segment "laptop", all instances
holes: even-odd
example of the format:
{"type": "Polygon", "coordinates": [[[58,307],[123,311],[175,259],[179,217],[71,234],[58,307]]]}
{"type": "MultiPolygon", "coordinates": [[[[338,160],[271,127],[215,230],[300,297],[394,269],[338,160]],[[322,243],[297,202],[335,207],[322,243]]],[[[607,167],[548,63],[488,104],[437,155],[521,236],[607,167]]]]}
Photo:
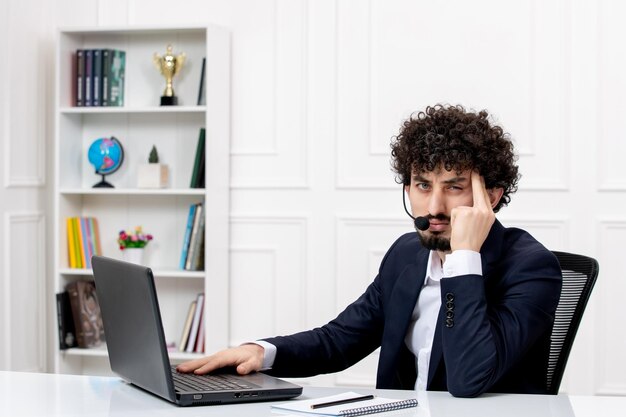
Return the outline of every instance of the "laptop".
{"type": "Polygon", "coordinates": [[[230,372],[213,373],[209,375],[181,374],[170,365],[152,270],[147,267],[100,256],[93,256],[92,263],[97,295],[101,311],[111,369],[123,379],[142,389],[180,406],[211,405],[285,399],[296,397],[302,393],[302,387],[259,372],[243,376],[230,372]]]}

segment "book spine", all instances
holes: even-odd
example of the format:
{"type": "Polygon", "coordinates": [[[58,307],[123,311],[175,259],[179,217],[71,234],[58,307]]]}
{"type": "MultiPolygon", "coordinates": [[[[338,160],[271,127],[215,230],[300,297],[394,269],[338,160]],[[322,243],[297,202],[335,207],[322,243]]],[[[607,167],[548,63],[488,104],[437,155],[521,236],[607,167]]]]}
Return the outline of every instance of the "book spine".
{"type": "Polygon", "coordinates": [[[81,226],[81,230],[83,231],[83,250],[86,255],[86,268],[92,268],[91,259],[93,255],[93,251],[91,245],[91,234],[89,228],[89,222],[86,217],[79,218],[81,226]]]}
{"type": "Polygon", "coordinates": [[[93,49],[93,79],[92,86],[93,90],[92,99],[92,106],[101,106],[101,99],[102,87],[101,83],[102,71],[102,56],[101,54],[102,50],[98,49],[93,49]]]}
{"type": "Polygon", "coordinates": [[[185,268],[188,252],[190,240],[193,224],[195,213],[196,205],[194,204],[190,206],[187,223],[184,236],[180,261],[179,266],[181,270],[184,270],[185,268]]]}
{"type": "Polygon", "coordinates": [[[203,57],[202,61],[199,88],[198,94],[197,105],[203,105],[206,103],[205,96],[205,85],[204,81],[205,77],[206,57],[203,57]]]}
{"type": "Polygon", "coordinates": [[[190,266],[190,270],[203,270],[203,262],[200,261],[204,258],[202,251],[204,246],[204,230],[205,220],[204,209],[203,212],[200,216],[199,219],[198,229],[192,252],[192,254],[190,266]]]}
{"type": "Polygon", "coordinates": [[[186,349],[187,342],[189,338],[189,335],[193,318],[195,314],[196,304],[196,300],[193,300],[190,304],[184,326],[179,345],[179,351],[184,352],[186,349]]]}
{"type": "Polygon", "coordinates": [[[78,265],[79,268],[86,268],[86,254],[83,249],[83,236],[80,224],[80,218],[77,217],[73,218],[74,226],[76,233],[76,239],[75,246],[78,255],[77,258],[79,260],[78,265]]]}
{"type": "Polygon", "coordinates": [[[193,320],[191,326],[189,338],[185,351],[189,353],[193,352],[195,347],[199,326],[201,316],[204,309],[204,293],[198,293],[196,301],[196,307],[193,320]]]}
{"type": "Polygon", "coordinates": [[[85,347],[84,332],[81,325],[80,309],[79,300],[78,287],[79,281],[73,282],[67,285],[66,288],[69,297],[72,313],[73,321],[75,325],[77,346],[80,347],[85,347]]]}
{"type": "Polygon", "coordinates": [[[111,65],[111,49],[103,49],[102,54],[101,87],[102,92],[101,95],[101,106],[109,106],[109,69],[111,65]]]}
{"type": "Polygon", "coordinates": [[[84,51],[85,57],[85,68],[84,79],[85,83],[84,96],[84,106],[92,106],[93,102],[93,50],[89,49],[84,51]]]}
{"type": "Polygon", "coordinates": [[[103,253],[101,247],[99,229],[98,222],[97,218],[93,217],[90,220],[92,224],[92,228],[94,239],[95,250],[95,254],[100,255],[104,254],[103,253]]]}
{"type": "Polygon", "coordinates": [[[65,350],[74,347],[77,345],[75,330],[68,291],[64,291],[64,292],[56,294],[57,317],[58,323],[59,350],[65,350]]]}
{"type": "Polygon", "coordinates": [[[124,92],[125,70],[125,51],[113,50],[112,53],[112,60],[109,71],[109,77],[108,81],[109,87],[109,105],[119,107],[124,105],[124,92]]]}
{"type": "Polygon", "coordinates": [[[75,248],[73,224],[72,218],[68,217],[66,220],[67,238],[67,242],[68,260],[70,268],[77,268],[77,264],[75,254],[75,248]]]}
{"type": "Polygon", "coordinates": [[[205,155],[205,144],[206,128],[200,128],[199,134],[194,161],[194,163],[190,185],[190,188],[199,188],[199,175],[201,160],[205,155]]]}
{"type": "Polygon", "coordinates": [[[84,106],[84,81],[85,65],[84,50],[78,49],[76,52],[76,100],[75,104],[78,108],[84,106]]]}
{"type": "Polygon", "coordinates": [[[196,244],[197,246],[198,233],[200,222],[200,218],[203,214],[203,204],[198,204],[195,212],[192,231],[190,240],[189,245],[189,250],[186,261],[184,270],[192,270],[192,260],[195,254],[196,244]]]}
{"type": "Polygon", "coordinates": [[[204,351],[205,328],[205,316],[206,310],[203,308],[201,312],[199,325],[198,328],[198,333],[194,350],[194,352],[199,353],[203,353],[204,351]]]}

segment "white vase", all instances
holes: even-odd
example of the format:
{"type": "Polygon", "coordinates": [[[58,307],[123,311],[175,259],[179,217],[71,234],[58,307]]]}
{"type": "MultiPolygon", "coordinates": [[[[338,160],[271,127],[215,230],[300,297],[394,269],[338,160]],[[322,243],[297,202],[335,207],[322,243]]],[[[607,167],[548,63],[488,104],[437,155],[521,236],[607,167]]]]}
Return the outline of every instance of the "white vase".
{"type": "Polygon", "coordinates": [[[126,248],[122,250],[123,258],[126,262],[128,262],[136,264],[143,265],[144,248],[126,248]]]}

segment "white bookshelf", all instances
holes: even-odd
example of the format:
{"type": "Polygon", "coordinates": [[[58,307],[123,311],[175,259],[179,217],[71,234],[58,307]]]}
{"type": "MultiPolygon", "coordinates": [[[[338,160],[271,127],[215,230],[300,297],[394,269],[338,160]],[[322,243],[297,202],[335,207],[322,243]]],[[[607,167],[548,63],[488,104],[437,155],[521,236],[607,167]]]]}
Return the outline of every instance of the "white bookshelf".
{"type": "MultiPolygon", "coordinates": [[[[229,259],[228,255],[229,241],[230,58],[230,40],[227,30],[213,26],[201,27],[89,28],[63,29],[58,32],[56,60],[55,129],[54,244],[53,293],[62,291],[67,283],[80,279],[92,279],[91,269],[69,269],[65,218],[76,216],[93,216],[98,218],[103,255],[115,258],[123,258],[115,240],[119,231],[141,225],[145,232],[155,235],[147,247],[144,261],[154,272],[167,343],[179,342],[189,304],[200,291],[205,293],[206,351],[213,351],[227,347],[227,335],[229,259]],[[126,52],[125,107],[74,107],[73,82],[73,56],[76,49],[118,48],[126,52]],[[178,268],[190,204],[205,203],[205,271],[183,271],[178,268]],[[87,160],[87,150],[94,139],[111,136],[118,138],[124,147],[125,156],[122,168],[105,179],[116,187],[112,189],[91,188],[100,178],[87,160]],[[182,71],[174,80],[174,88],[179,101],[179,106],[158,106],[166,82],[152,62],[154,52],[163,55],[167,44],[172,44],[175,53],[185,52],[187,59],[182,71]],[[136,182],[138,164],[146,163],[152,145],[157,147],[161,163],[169,165],[169,186],[163,189],[140,189],[136,182]],[[206,127],[206,189],[189,189],[200,127],[206,127]],[[198,106],[197,101],[203,56],[206,57],[205,79],[206,105],[198,106]]],[[[106,351],[106,347],[60,351],[55,337],[54,344],[54,371],[64,373],[106,373],[106,351]]],[[[171,352],[172,361],[181,361],[201,355],[171,352]]],[[[50,323],[56,330],[57,322],[54,316],[50,323]]]]}

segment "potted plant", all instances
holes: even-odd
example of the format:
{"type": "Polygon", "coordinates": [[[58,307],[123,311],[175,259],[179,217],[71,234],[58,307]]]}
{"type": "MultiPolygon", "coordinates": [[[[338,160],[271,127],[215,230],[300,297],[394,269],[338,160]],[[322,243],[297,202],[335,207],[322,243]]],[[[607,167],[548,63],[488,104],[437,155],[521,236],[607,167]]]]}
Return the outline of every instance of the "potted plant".
{"type": "Polygon", "coordinates": [[[137,183],[139,188],[163,188],[167,187],[169,174],[167,165],[159,163],[159,157],[157,149],[155,145],[153,145],[148,158],[148,164],[141,164],[138,168],[138,181],[137,183]]]}
{"type": "Polygon", "coordinates": [[[151,234],[144,233],[141,226],[136,226],[133,231],[120,230],[118,237],[117,242],[122,253],[124,260],[134,263],[143,264],[143,259],[144,249],[153,238],[151,234]]]}

